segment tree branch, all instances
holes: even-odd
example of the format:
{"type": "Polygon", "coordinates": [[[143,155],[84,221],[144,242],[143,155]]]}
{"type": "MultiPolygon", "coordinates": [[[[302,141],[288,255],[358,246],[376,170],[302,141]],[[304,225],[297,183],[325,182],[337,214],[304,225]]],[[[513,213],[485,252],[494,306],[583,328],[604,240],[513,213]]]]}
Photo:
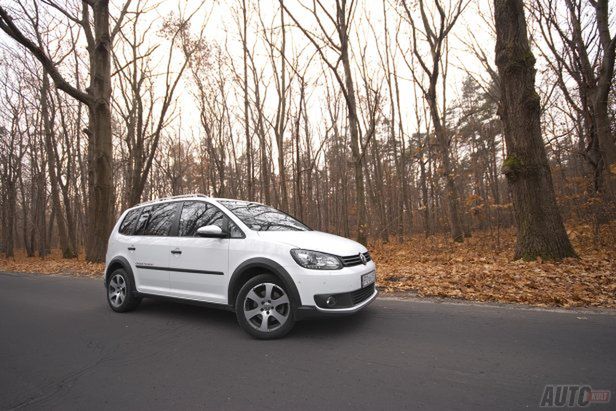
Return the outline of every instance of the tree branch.
{"type": "Polygon", "coordinates": [[[11,17],[4,8],[0,6],[0,29],[6,33],[12,38],[31,52],[34,56],[42,65],[45,70],[53,80],[56,87],[70,95],[81,102],[88,105],[92,104],[92,99],[90,95],[69,84],[62,76],[55,65],[42,49],[24,35],[14,23],[11,17]]]}

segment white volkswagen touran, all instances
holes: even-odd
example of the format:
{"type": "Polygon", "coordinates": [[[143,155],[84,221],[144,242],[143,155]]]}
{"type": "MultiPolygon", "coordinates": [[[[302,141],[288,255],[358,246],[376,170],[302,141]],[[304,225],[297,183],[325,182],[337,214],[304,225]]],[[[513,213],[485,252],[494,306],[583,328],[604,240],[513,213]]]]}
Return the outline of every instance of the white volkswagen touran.
{"type": "Polygon", "coordinates": [[[240,326],[253,336],[264,339],[282,337],[290,331],[295,321],[313,313],[330,314],[347,314],[357,312],[372,302],[377,296],[375,266],[366,248],[357,242],[338,236],[312,230],[296,219],[274,208],[254,202],[212,198],[202,195],[189,195],[161,199],[141,204],[124,212],[115,226],[109,239],[104,280],[109,307],[118,313],[134,309],[144,296],[161,296],[212,304],[235,312],[240,326]]]}

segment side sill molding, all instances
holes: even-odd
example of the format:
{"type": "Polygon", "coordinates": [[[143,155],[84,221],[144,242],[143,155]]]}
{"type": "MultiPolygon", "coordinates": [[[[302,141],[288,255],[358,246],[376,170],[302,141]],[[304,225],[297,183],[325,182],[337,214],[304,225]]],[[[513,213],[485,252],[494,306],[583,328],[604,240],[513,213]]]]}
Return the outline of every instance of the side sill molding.
{"type": "Polygon", "coordinates": [[[189,273],[199,274],[220,275],[224,275],[224,272],[215,271],[211,271],[191,269],[186,269],[166,267],[152,266],[141,264],[136,264],[136,267],[140,269],[144,269],[164,271],[182,272],[189,273]]]}

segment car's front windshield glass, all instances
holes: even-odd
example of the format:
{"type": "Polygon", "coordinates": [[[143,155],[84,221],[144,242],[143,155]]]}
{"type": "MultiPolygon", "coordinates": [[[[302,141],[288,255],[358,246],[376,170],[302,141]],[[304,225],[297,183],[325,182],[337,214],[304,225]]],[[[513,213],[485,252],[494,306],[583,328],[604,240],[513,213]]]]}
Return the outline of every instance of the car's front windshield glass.
{"type": "Polygon", "coordinates": [[[274,208],[260,204],[245,201],[233,200],[221,200],[219,202],[236,216],[247,226],[251,229],[257,231],[306,231],[311,230],[307,226],[290,216],[274,208]]]}

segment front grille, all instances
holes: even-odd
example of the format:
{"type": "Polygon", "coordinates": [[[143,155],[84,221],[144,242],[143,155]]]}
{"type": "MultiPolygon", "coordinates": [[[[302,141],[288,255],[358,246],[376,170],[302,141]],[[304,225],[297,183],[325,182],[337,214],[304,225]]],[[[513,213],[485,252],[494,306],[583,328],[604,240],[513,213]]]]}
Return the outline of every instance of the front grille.
{"type": "Polygon", "coordinates": [[[351,296],[353,301],[353,305],[356,305],[368,299],[374,292],[375,287],[375,283],[373,283],[361,289],[355,291],[351,293],[351,296]]]}
{"type": "MultiPolygon", "coordinates": [[[[355,266],[362,264],[360,254],[356,254],[356,255],[340,257],[344,266],[346,267],[350,267],[355,266]]],[[[368,251],[362,254],[365,256],[367,262],[371,261],[371,257],[368,251]]]]}

